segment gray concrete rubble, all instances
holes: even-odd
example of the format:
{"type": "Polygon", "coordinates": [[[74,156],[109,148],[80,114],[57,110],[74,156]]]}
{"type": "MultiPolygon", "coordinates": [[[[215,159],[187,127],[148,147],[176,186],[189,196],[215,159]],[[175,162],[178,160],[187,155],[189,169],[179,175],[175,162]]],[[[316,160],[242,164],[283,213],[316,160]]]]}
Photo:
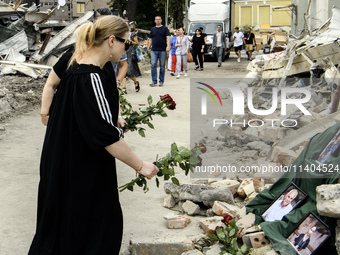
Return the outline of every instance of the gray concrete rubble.
{"type": "Polygon", "coordinates": [[[317,197],[316,202],[318,213],[321,215],[334,218],[340,218],[340,210],[339,206],[340,202],[340,184],[334,184],[330,185],[322,185],[317,187],[316,190],[317,197]]]}

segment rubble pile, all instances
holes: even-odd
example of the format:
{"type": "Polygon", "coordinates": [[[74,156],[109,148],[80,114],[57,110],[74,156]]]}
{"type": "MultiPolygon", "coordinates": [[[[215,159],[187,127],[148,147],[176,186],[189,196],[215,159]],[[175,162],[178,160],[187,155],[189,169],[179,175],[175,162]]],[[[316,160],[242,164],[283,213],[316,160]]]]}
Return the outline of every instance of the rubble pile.
{"type": "Polygon", "coordinates": [[[37,79],[31,80],[33,79],[26,76],[12,75],[6,75],[1,78],[0,93],[0,122],[4,121],[6,118],[10,117],[14,114],[22,113],[28,111],[33,107],[40,107],[41,97],[42,90],[45,82],[46,78],[37,79]]]}
{"type": "MultiPolygon", "coordinates": [[[[232,165],[258,165],[265,164],[274,166],[288,166],[292,164],[313,136],[340,121],[340,116],[338,112],[340,92],[340,73],[338,68],[340,59],[340,11],[333,6],[333,18],[329,20],[316,31],[307,31],[298,38],[289,42],[285,51],[267,55],[258,56],[248,66],[249,73],[238,85],[247,97],[252,97],[252,108],[262,111],[270,111],[273,106],[275,92],[278,99],[282,94],[286,100],[299,99],[306,101],[299,107],[288,105],[282,105],[279,99],[275,109],[268,114],[255,114],[251,111],[244,115],[226,115],[222,118],[229,121],[225,124],[221,124],[217,130],[212,128],[212,120],[208,121],[201,131],[203,138],[200,142],[204,143],[209,150],[201,157],[205,165],[223,165],[227,161],[232,165]],[[301,87],[310,93],[310,99],[298,92],[301,87]],[[287,93],[287,88],[298,89],[291,93],[287,93]],[[311,114],[306,114],[305,109],[311,114]]],[[[261,176],[257,176],[255,170],[248,176],[237,173],[232,176],[224,175],[217,171],[204,179],[200,179],[192,184],[183,184],[179,186],[167,182],[164,187],[166,195],[162,206],[178,212],[169,214],[163,217],[167,222],[167,227],[172,229],[189,227],[192,217],[203,217],[199,222],[202,232],[206,235],[216,232],[216,228],[224,226],[221,220],[227,215],[234,217],[244,243],[252,254],[277,254],[273,249],[268,239],[258,226],[255,226],[255,215],[251,213],[246,214],[245,206],[261,191],[270,187],[280,176],[261,176]],[[221,181],[216,181],[215,177],[225,178],[221,181]]],[[[316,206],[319,214],[327,217],[340,218],[340,213],[337,207],[340,189],[339,184],[321,185],[316,188],[317,196],[316,206]]],[[[195,245],[195,250],[182,253],[186,255],[193,254],[220,254],[220,244],[213,245],[202,238],[195,245]]],[[[340,219],[338,224],[336,231],[336,245],[340,253],[340,219]]],[[[223,99],[231,99],[230,89],[219,93],[223,99]]],[[[249,103],[245,101],[245,107],[249,107],[249,103]]]]}

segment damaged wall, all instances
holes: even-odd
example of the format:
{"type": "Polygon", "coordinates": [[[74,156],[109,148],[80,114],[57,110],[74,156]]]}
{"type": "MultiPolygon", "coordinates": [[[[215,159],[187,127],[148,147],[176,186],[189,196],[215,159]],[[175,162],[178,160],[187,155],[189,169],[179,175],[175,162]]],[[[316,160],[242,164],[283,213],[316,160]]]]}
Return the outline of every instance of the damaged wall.
{"type": "MultiPolygon", "coordinates": [[[[313,0],[311,2],[310,9],[308,17],[308,24],[311,30],[317,29],[319,27],[329,19],[332,15],[332,7],[334,6],[340,9],[340,2],[337,0],[313,0]]],[[[297,11],[297,24],[292,24],[292,34],[297,35],[301,33],[304,28],[305,22],[304,14],[307,13],[309,1],[303,0],[292,0],[292,4],[295,4],[297,11]]]]}

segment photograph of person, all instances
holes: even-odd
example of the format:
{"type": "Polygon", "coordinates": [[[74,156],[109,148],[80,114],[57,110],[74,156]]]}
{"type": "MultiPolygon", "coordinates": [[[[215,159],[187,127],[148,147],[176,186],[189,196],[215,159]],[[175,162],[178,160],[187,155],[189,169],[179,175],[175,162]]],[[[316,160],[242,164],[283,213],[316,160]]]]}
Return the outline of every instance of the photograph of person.
{"type": "Polygon", "coordinates": [[[337,156],[339,155],[340,147],[339,148],[340,142],[340,130],[337,131],[337,132],[330,141],[325,147],[318,157],[317,162],[322,165],[330,156],[337,156]]]}
{"type": "Polygon", "coordinates": [[[264,221],[271,221],[281,220],[284,216],[290,212],[300,203],[307,197],[307,195],[293,183],[291,183],[279,196],[265,211],[261,216],[262,217],[264,221]]]}
{"type": "Polygon", "coordinates": [[[328,228],[317,216],[310,212],[303,220],[299,225],[290,235],[287,239],[290,244],[294,247],[298,254],[305,255],[309,255],[314,253],[330,235],[330,232],[328,228]]]}

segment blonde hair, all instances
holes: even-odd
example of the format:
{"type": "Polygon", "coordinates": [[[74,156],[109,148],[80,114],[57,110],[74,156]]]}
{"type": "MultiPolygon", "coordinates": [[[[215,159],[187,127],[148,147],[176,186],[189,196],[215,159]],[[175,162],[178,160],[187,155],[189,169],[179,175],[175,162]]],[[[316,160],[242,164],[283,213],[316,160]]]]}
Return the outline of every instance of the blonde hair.
{"type": "Polygon", "coordinates": [[[84,53],[94,47],[100,46],[106,39],[112,35],[119,37],[123,37],[129,30],[129,28],[125,21],[121,18],[116,16],[105,16],[100,18],[94,23],[86,23],[81,26],[75,31],[75,35],[77,39],[75,46],[75,51],[69,63],[68,68],[72,65],[76,59],[81,59],[84,53]]]}

